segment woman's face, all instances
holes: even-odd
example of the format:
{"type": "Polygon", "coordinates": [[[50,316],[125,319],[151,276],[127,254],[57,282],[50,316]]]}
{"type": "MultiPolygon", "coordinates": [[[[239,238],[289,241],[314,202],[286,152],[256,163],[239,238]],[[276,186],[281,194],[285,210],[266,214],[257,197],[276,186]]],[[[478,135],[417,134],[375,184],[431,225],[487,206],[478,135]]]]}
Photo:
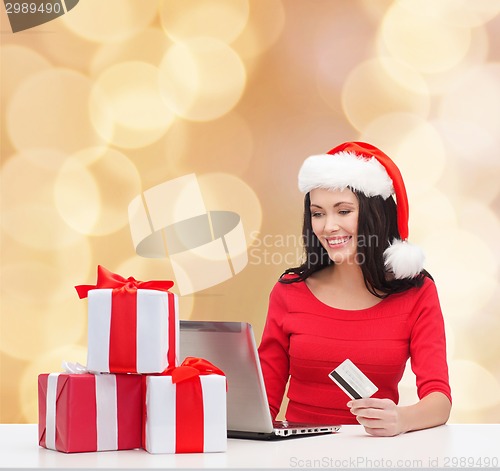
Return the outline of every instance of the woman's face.
{"type": "Polygon", "coordinates": [[[311,222],[313,231],[317,238],[328,253],[331,260],[337,264],[346,263],[355,263],[357,250],[357,238],[359,207],[359,203],[357,197],[350,189],[338,190],[330,190],[318,188],[310,191],[310,200],[311,222]]]}

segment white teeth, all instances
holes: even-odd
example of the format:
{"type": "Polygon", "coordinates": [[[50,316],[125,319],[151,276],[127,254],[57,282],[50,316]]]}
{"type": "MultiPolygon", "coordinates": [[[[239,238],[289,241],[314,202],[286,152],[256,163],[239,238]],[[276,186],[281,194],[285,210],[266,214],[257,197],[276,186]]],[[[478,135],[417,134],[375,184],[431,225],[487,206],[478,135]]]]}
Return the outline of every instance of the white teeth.
{"type": "Polygon", "coordinates": [[[348,241],[349,239],[349,237],[345,237],[345,238],[333,240],[327,239],[327,241],[330,246],[339,245],[348,241]]]}

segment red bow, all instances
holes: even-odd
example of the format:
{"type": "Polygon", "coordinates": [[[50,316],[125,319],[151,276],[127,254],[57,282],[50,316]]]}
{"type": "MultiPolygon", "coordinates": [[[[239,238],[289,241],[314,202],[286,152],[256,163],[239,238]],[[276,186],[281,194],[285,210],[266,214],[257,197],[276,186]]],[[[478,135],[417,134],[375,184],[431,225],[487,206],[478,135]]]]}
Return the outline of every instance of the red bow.
{"type": "Polygon", "coordinates": [[[196,378],[201,375],[216,374],[225,376],[224,372],[205,359],[193,357],[186,357],[180,366],[167,368],[161,375],[167,375],[172,376],[172,383],[176,384],[196,378]]]}
{"type": "Polygon", "coordinates": [[[139,281],[132,277],[126,279],[123,277],[108,270],[100,265],[98,265],[97,281],[96,285],[79,285],[74,287],[76,289],[80,298],[84,298],[88,296],[88,291],[95,289],[102,289],[109,288],[118,289],[126,291],[133,291],[137,289],[147,289],[163,291],[167,291],[174,285],[173,281],[159,280],[145,281],[147,282],[139,281]]]}

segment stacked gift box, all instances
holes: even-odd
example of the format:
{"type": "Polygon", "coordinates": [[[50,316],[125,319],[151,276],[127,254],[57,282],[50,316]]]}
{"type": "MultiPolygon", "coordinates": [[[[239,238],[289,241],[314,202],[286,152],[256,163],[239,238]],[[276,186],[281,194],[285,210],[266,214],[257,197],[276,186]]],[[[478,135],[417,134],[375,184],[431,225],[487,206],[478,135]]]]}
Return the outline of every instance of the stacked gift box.
{"type": "Polygon", "coordinates": [[[226,406],[226,379],[223,372],[206,360],[189,356],[179,365],[179,316],[177,295],[169,291],[174,284],[170,281],[138,281],[131,277],[126,279],[99,266],[97,284],[76,286],[80,298],[88,298],[88,347],[87,366],[65,363],[65,372],[39,375],[38,386],[39,408],[39,444],[43,447],[63,452],[84,452],[143,448],[151,453],[192,453],[225,451],[227,443],[226,406]]]}

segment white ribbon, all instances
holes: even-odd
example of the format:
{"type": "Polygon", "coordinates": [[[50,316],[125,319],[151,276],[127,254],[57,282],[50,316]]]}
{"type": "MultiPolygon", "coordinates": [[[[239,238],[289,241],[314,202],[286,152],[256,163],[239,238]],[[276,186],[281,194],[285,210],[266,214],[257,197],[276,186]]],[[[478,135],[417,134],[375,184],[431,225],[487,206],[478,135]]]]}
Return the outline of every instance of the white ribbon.
{"type": "Polygon", "coordinates": [[[96,404],[96,416],[97,438],[97,451],[118,450],[118,430],[117,405],[116,374],[108,375],[95,375],[96,404]]]}
{"type": "MultiPolygon", "coordinates": [[[[97,451],[118,450],[117,384],[116,386],[116,376],[109,374],[97,374],[88,370],[86,366],[76,363],[63,361],[62,366],[66,373],[71,374],[95,374],[96,415],[97,445],[97,451]]],[[[46,409],[46,448],[56,450],[56,412],[57,390],[58,378],[61,373],[53,373],[48,376],[47,386],[46,409]]]]}
{"type": "Polygon", "coordinates": [[[56,410],[57,390],[58,378],[60,373],[53,373],[48,375],[47,384],[46,407],[46,447],[49,449],[56,450],[55,440],[56,438],[56,410]]]}
{"type": "Polygon", "coordinates": [[[63,361],[62,364],[62,368],[69,374],[85,374],[92,373],[91,371],[87,369],[87,367],[77,362],[76,363],[63,361]]]}

